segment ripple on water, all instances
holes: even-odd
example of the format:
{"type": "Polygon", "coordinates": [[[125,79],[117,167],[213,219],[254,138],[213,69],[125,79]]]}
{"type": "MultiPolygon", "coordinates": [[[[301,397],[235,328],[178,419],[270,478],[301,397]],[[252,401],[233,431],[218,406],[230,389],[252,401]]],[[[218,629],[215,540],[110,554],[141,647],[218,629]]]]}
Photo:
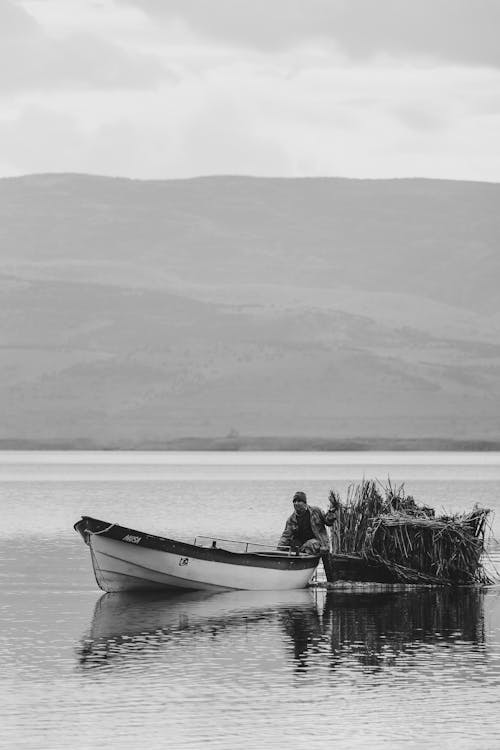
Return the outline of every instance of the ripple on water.
{"type": "MultiPolygon", "coordinates": [[[[305,737],[308,750],[329,747],[379,749],[437,747],[455,750],[500,747],[497,713],[500,682],[500,589],[366,591],[234,593],[214,596],[182,595],[165,599],[98,595],[90,568],[87,550],[70,528],[83,511],[146,528],[191,534],[193,518],[206,520],[203,532],[218,534],[228,520],[230,536],[240,537],[243,523],[257,541],[267,541],[289,511],[290,492],[296,489],[297,478],[202,482],[191,481],[71,481],[68,475],[64,482],[3,483],[0,558],[2,593],[0,600],[1,742],[17,750],[103,747],[136,750],[144,745],[153,750],[172,744],[176,749],[210,747],[221,749],[299,746],[298,738],[305,737]],[[19,511],[31,496],[30,534],[26,533],[26,513],[19,511]]],[[[498,504],[498,481],[444,482],[422,477],[407,488],[425,502],[439,497],[446,504],[470,505],[471,497],[498,504]]],[[[324,477],[307,483],[316,503],[327,497],[330,481],[324,477]]]]}

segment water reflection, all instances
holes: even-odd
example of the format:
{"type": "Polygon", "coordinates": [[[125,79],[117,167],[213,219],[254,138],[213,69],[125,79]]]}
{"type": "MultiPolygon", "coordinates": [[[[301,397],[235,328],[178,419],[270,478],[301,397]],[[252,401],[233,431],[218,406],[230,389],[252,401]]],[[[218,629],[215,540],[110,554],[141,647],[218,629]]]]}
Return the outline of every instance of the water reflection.
{"type": "Polygon", "coordinates": [[[331,664],[334,668],[347,657],[356,659],[361,665],[378,668],[391,665],[400,654],[411,654],[430,646],[446,647],[455,644],[481,649],[485,643],[484,601],[485,591],[481,589],[463,589],[422,589],[398,593],[393,592],[351,595],[347,594],[331,594],[326,597],[323,610],[323,630],[328,633],[331,652],[331,664]]]}
{"type": "Polygon", "coordinates": [[[158,597],[117,594],[104,594],[96,604],[89,631],[78,647],[79,668],[86,670],[112,667],[179,643],[192,648],[185,638],[201,641],[208,636],[213,639],[229,639],[236,634],[259,633],[260,645],[269,652],[285,648],[288,664],[296,674],[317,667],[319,660],[333,671],[343,665],[355,663],[363,667],[379,670],[392,666],[400,656],[414,655],[425,649],[440,650],[458,644],[461,649],[483,652],[485,643],[484,590],[466,588],[455,590],[423,589],[400,592],[326,592],[319,590],[284,592],[235,592],[220,594],[189,593],[158,597]]]}
{"type": "Polygon", "coordinates": [[[305,614],[316,611],[315,594],[310,590],[287,592],[235,592],[216,594],[198,592],[158,596],[126,594],[105,594],[97,602],[88,635],[83,638],[78,651],[80,666],[87,668],[98,668],[109,664],[111,659],[122,658],[161,647],[171,640],[189,635],[198,636],[209,634],[213,639],[238,629],[245,630],[260,623],[274,623],[283,609],[305,614]]]}

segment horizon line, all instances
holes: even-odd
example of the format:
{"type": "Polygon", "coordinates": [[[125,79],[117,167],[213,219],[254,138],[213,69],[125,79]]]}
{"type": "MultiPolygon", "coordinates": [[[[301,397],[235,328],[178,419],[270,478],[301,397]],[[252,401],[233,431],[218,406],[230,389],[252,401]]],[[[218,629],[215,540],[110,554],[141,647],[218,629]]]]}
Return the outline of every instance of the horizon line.
{"type": "Polygon", "coordinates": [[[215,173],[173,177],[132,177],[125,175],[94,172],[66,171],[44,171],[40,172],[29,172],[21,174],[5,175],[0,175],[0,181],[15,180],[49,177],[75,177],[105,179],[147,183],[156,182],[182,182],[219,179],[233,179],[271,181],[326,181],[330,180],[358,182],[381,182],[414,181],[463,183],[493,185],[500,185],[500,180],[446,177],[435,177],[411,175],[384,177],[355,177],[339,175],[304,175],[296,176],[274,175],[261,175],[241,173],[215,173]]]}

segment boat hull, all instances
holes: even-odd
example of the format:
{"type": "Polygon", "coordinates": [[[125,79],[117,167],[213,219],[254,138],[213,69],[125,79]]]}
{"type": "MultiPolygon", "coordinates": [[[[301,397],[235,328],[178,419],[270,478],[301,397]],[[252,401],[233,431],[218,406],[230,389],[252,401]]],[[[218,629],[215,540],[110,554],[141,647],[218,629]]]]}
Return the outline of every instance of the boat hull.
{"type": "Polygon", "coordinates": [[[134,591],[148,589],[208,591],[245,590],[289,590],[305,588],[309,584],[319,560],[318,555],[300,555],[253,553],[238,553],[223,549],[208,548],[153,536],[126,528],[85,517],[74,526],[82,535],[90,549],[95,578],[100,588],[107,592],[134,591]]]}
{"type": "Polygon", "coordinates": [[[369,560],[354,554],[329,554],[331,576],[328,581],[335,583],[340,581],[359,582],[382,583],[397,583],[402,581],[386,566],[381,563],[374,560],[369,560]]]}

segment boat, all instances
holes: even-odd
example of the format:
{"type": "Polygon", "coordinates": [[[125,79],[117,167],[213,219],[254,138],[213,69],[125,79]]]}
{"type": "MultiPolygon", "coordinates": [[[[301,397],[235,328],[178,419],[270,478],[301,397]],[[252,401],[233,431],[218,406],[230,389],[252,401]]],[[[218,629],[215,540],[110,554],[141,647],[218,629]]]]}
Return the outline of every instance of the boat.
{"type": "Polygon", "coordinates": [[[83,516],[73,527],[89,547],[97,585],[107,593],[156,589],[171,591],[180,590],[203,591],[258,590],[262,591],[303,589],[310,583],[320,559],[320,555],[300,553],[288,548],[273,548],[267,545],[205,537],[198,537],[191,543],[161,537],[87,516],[83,516]]]}

